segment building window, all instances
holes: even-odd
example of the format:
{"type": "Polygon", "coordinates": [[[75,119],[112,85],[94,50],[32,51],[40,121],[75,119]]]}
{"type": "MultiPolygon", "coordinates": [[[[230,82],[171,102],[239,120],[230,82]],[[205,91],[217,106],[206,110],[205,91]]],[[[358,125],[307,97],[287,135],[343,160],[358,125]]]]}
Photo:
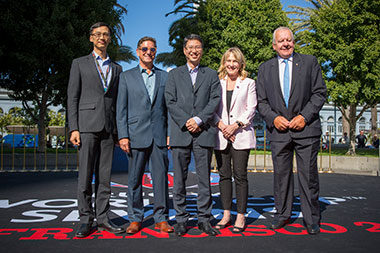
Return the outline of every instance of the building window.
{"type": "Polygon", "coordinates": [[[366,121],[364,117],[361,117],[359,120],[359,131],[363,131],[361,130],[365,131],[366,127],[366,121]]]}
{"type": "Polygon", "coordinates": [[[343,131],[342,118],[343,117],[339,117],[338,122],[338,133],[340,133],[340,135],[343,131]]]}
{"type": "Polygon", "coordinates": [[[327,131],[331,133],[334,133],[335,131],[334,122],[334,118],[330,116],[327,120],[327,131]]]}

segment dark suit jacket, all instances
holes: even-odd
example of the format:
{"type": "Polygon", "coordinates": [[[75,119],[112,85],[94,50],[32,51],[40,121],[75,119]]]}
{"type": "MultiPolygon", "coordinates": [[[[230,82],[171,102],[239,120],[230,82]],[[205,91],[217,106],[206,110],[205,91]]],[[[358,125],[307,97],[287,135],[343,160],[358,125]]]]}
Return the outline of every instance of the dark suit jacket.
{"type": "Polygon", "coordinates": [[[199,144],[204,147],[214,147],[216,139],[216,130],[212,125],[213,116],[220,102],[221,89],[219,79],[216,71],[204,66],[200,66],[198,72],[194,89],[187,66],[183,65],[169,72],[165,93],[166,103],[169,111],[170,119],[170,145],[174,147],[185,147],[191,144],[193,137],[196,137],[199,144]],[[203,122],[201,126],[202,132],[193,134],[188,131],[186,127],[186,121],[194,116],[198,116],[203,122]]]}
{"type": "Polygon", "coordinates": [[[321,124],[319,116],[319,112],[326,100],[326,87],[322,77],[321,70],[317,60],[314,56],[294,53],[293,58],[292,80],[288,108],[286,108],[285,102],[282,94],[279,77],[279,73],[278,58],[276,57],[260,65],[257,80],[258,109],[267,124],[268,136],[271,141],[284,141],[293,138],[299,138],[316,137],[321,135],[321,124]],[[305,128],[300,131],[289,130],[280,132],[274,126],[274,119],[278,116],[283,116],[290,121],[293,118],[300,114],[307,120],[305,128]]]}
{"type": "Polygon", "coordinates": [[[116,122],[115,118],[116,106],[116,98],[118,89],[119,75],[122,69],[121,66],[114,62],[111,61],[112,75],[108,90],[104,92],[103,84],[98,72],[97,67],[92,54],[72,60],[68,90],[68,96],[67,103],[68,113],[69,131],[79,130],[79,132],[101,132],[104,128],[106,132],[116,134],[116,122]]]}
{"type": "Polygon", "coordinates": [[[167,111],[164,96],[165,86],[168,74],[163,70],[155,68],[155,86],[152,103],[151,103],[139,66],[124,72],[120,76],[119,91],[117,101],[117,116],[118,138],[129,138],[131,148],[146,148],[150,146],[153,140],[157,146],[163,147],[167,145],[166,140],[167,134],[167,111]]]}

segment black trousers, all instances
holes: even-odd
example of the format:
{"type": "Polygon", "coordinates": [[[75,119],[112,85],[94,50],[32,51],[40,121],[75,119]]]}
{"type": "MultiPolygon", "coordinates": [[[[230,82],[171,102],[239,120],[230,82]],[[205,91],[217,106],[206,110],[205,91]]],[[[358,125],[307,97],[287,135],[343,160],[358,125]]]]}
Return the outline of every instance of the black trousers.
{"type": "Polygon", "coordinates": [[[78,183],[77,193],[79,214],[80,218],[80,223],[87,223],[92,222],[95,217],[98,223],[104,223],[108,220],[109,202],[111,191],[110,181],[114,147],[114,140],[112,135],[103,130],[103,131],[95,133],[80,133],[81,144],[79,148],[79,160],[78,183]],[[95,185],[94,189],[95,197],[95,207],[92,206],[92,196],[93,192],[92,185],[92,180],[95,173],[95,185]]]}
{"type": "Polygon", "coordinates": [[[285,220],[291,217],[292,211],[294,187],[293,168],[293,159],[294,153],[296,154],[297,170],[297,174],[299,186],[299,190],[301,209],[303,216],[304,223],[307,225],[318,224],[320,223],[320,214],[318,198],[319,198],[319,180],[317,164],[317,157],[319,149],[319,137],[310,137],[312,138],[297,139],[281,142],[271,142],[271,146],[274,171],[274,193],[276,213],[275,214],[275,219],[280,220],[285,220]]]}
{"type": "Polygon", "coordinates": [[[231,210],[232,206],[232,174],[235,182],[236,197],[237,201],[237,213],[245,213],[247,208],[248,190],[247,167],[250,149],[241,150],[237,150],[232,147],[232,144],[229,143],[225,150],[215,150],[215,153],[218,166],[220,179],[219,183],[221,198],[222,205],[224,210],[231,210]],[[231,165],[231,160],[232,162],[232,168],[231,165]]]}

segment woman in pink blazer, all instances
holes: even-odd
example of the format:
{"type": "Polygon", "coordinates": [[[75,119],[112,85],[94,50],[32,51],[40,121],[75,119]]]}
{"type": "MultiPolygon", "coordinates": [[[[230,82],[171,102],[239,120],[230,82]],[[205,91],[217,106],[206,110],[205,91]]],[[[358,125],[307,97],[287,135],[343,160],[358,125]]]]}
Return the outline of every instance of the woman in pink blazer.
{"type": "Polygon", "coordinates": [[[248,73],[244,70],[246,65],[244,56],[239,48],[234,47],[227,50],[222,57],[220,66],[218,71],[222,89],[222,99],[214,119],[219,131],[215,151],[219,169],[220,179],[219,184],[222,204],[224,211],[223,217],[216,227],[218,229],[226,228],[231,222],[232,194],[232,174],[235,182],[237,205],[237,215],[233,230],[233,232],[242,232],[245,228],[245,215],[247,206],[248,192],[247,167],[250,150],[255,147],[256,143],[254,134],[253,121],[256,109],[257,101],[255,85],[255,81],[247,77],[248,73]]]}

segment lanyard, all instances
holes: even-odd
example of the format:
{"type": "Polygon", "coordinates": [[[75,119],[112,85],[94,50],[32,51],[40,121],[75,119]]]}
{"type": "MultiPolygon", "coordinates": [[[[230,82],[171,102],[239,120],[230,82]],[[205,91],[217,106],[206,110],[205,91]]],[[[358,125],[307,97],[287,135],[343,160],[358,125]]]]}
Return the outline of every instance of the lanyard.
{"type": "Polygon", "coordinates": [[[106,71],[106,76],[104,76],[103,72],[100,66],[98,61],[97,60],[95,55],[94,52],[92,54],[96,63],[96,64],[98,68],[99,73],[100,73],[102,78],[104,82],[104,87],[106,88],[108,87],[107,82],[108,77],[109,73],[109,68],[110,70],[109,64],[106,71]]]}

